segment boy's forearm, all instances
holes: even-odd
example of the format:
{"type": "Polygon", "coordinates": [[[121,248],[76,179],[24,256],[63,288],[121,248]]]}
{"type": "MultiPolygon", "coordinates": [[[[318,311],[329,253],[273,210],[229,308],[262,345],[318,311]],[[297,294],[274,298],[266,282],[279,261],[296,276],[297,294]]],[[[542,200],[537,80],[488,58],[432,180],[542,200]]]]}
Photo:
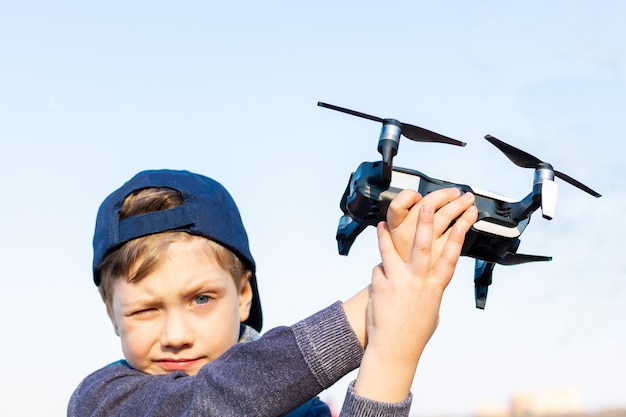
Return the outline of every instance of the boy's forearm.
{"type": "Polygon", "coordinates": [[[370,344],[364,355],[354,387],[355,392],[361,396],[375,401],[393,403],[398,403],[406,400],[409,396],[417,365],[417,360],[410,358],[401,358],[388,354],[388,351],[384,349],[380,351],[370,344]]]}
{"type": "MultiPolygon", "coordinates": [[[[409,397],[411,385],[415,374],[417,364],[414,358],[410,358],[407,364],[400,359],[396,360],[387,352],[383,352],[375,346],[370,346],[365,351],[354,388],[355,392],[360,396],[371,400],[389,403],[401,403],[409,397]]],[[[347,318],[363,347],[367,347],[366,314],[367,305],[369,301],[369,286],[360,291],[342,304],[347,318]]],[[[390,341],[392,346],[395,341],[390,341]]]]}
{"type": "Polygon", "coordinates": [[[362,346],[365,348],[367,345],[366,316],[366,311],[369,298],[369,287],[365,287],[352,297],[343,303],[343,307],[348,321],[350,325],[356,334],[362,346]]]}

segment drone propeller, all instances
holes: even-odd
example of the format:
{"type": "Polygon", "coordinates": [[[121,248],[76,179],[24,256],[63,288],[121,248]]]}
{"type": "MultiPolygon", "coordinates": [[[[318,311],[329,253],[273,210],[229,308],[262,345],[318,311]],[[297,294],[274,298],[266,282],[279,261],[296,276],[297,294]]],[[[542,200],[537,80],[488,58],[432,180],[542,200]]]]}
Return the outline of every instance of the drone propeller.
{"type": "MultiPolygon", "coordinates": [[[[485,138],[487,140],[503,152],[512,162],[521,167],[526,168],[532,168],[536,169],[550,165],[529,154],[506,143],[490,135],[486,135],[485,138]]],[[[556,170],[553,170],[555,176],[597,198],[601,196],[600,194],[580,182],[565,174],[556,170]]]]}
{"type": "Polygon", "coordinates": [[[498,262],[499,264],[506,265],[516,265],[530,262],[547,261],[551,261],[553,257],[547,256],[535,255],[521,254],[517,254],[507,253],[505,257],[498,262]]]}
{"type": "MultiPolygon", "coordinates": [[[[399,122],[401,129],[401,134],[411,140],[421,142],[434,142],[443,143],[460,146],[465,146],[466,142],[459,141],[431,131],[414,125],[399,122]]],[[[327,108],[338,111],[384,124],[386,119],[333,105],[321,102],[318,102],[318,106],[327,108]]]]}

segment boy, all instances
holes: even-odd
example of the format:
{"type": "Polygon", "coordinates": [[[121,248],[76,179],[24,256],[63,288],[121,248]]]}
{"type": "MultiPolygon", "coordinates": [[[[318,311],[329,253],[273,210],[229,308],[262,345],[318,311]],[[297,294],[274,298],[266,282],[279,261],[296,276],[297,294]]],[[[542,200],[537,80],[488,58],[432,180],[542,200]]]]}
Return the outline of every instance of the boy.
{"type": "Polygon", "coordinates": [[[408,415],[411,399],[409,391],[420,354],[435,329],[443,291],[453,274],[465,234],[476,218],[473,196],[454,189],[437,191],[420,200],[418,193],[404,190],[390,205],[387,224],[377,226],[382,264],[373,269],[372,284],[347,301],[335,304],[294,325],[271,330],[254,342],[236,343],[250,326],[259,332],[263,323],[253,258],[249,252],[247,236],[234,201],[220,183],[190,172],[161,170],[141,172],[104,200],[98,213],[94,238],[93,273],[115,331],[120,337],[125,360],[96,371],[81,383],[71,398],[67,416],[160,416],[280,416],[298,408],[352,370],[360,366],[357,380],[349,387],[342,411],[342,416],[408,415]]]}

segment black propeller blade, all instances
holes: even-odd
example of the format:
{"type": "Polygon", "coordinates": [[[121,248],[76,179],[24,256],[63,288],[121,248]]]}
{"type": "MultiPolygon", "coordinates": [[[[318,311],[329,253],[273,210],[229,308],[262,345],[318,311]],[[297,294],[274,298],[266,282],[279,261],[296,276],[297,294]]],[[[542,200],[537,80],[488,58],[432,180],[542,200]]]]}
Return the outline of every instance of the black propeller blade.
{"type": "Polygon", "coordinates": [[[530,262],[547,261],[551,261],[553,257],[547,256],[535,255],[519,254],[515,254],[507,253],[503,259],[498,262],[499,264],[506,265],[514,265],[526,263],[530,262]]]}
{"type": "MultiPolygon", "coordinates": [[[[503,152],[512,162],[521,167],[526,168],[531,168],[536,169],[544,162],[533,156],[498,139],[490,135],[486,135],[485,138],[487,140],[503,152]]],[[[597,198],[601,196],[600,194],[583,184],[569,176],[554,169],[555,176],[597,198]]]]}
{"type": "MultiPolygon", "coordinates": [[[[465,146],[466,142],[459,141],[431,131],[417,126],[400,122],[401,126],[401,134],[411,140],[421,142],[434,142],[443,143],[460,146],[465,146]]],[[[363,118],[381,123],[384,123],[385,119],[360,112],[329,104],[321,102],[318,102],[318,106],[327,108],[363,118]]]]}

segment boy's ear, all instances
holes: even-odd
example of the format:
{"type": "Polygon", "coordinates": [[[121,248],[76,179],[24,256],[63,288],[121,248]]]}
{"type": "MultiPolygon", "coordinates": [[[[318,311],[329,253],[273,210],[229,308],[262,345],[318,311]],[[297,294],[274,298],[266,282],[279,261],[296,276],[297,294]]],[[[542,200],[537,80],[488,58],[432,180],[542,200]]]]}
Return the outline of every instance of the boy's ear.
{"type": "Polygon", "coordinates": [[[103,302],[105,303],[107,314],[112,323],[116,335],[119,336],[119,331],[112,308],[109,302],[108,302],[102,297],[103,302]]]}
{"type": "Polygon", "coordinates": [[[242,279],[239,294],[239,304],[240,322],[243,322],[248,319],[252,302],[253,295],[252,288],[250,282],[251,273],[249,272],[242,279]]]}

